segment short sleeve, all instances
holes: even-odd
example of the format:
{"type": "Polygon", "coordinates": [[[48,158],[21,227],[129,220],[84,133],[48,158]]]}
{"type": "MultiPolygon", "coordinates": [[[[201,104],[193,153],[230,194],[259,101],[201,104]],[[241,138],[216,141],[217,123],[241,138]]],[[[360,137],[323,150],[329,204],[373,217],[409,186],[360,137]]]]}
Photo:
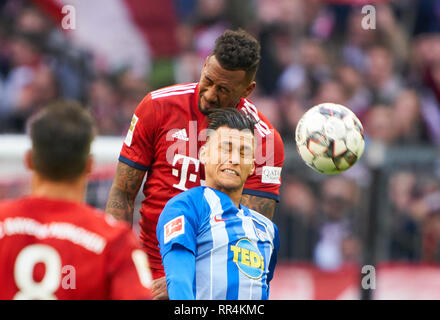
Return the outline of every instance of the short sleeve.
{"type": "Polygon", "coordinates": [[[198,225],[198,215],[197,210],[188,196],[188,192],[184,192],[171,199],[166,205],[160,215],[157,226],[157,235],[161,254],[163,258],[175,245],[180,245],[196,254],[196,249],[198,225]]]}
{"type": "Polygon", "coordinates": [[[134,113],[125,139],[118,160],[134,168],[147,171],[153,160],[155,151],[155,140],[157,132],[157,128],[160,126],[157,108],[154,103],[149,94],[148,94],[138,105],[134,113]]]}
{"type": "Polygon", "coordinates": [[[243,194],[247,194],[257,196],[274,199],[279,203],[279,190],[281,183],[281,172],[284,161],[284,145],[281,136],[274,128],[270,129],[271,133],[263,137],[256,133],[255,137],[257,140],[257,146],[255,154],[256,166],[255,172],[247,180],[244,187],[243,194]]]}
{"type": "Polygon", "coordinates": [[[151,285],[152,277],[146,254],[138,245],[133,233],[127,228],[118,238],[110,243],[108,261],[107,260],[110,289],[110,299],[115,300],[132,300],[151,299],[152,297],[150,289],[151,285]]]}

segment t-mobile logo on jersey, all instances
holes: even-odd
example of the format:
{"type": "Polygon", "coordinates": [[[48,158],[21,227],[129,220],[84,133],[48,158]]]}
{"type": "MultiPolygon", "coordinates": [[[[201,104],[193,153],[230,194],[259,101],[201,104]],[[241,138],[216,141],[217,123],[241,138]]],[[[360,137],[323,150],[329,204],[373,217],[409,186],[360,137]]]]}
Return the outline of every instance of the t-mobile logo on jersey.
{"type": "MultiPolygon", "coordinates": [[[[196,182],[198,177],[197,173],[199,172],[200,165],[200,161],[196,158],[190,157],[180,154],[175,154],[172,163],[173,167],[172,172],[173,176],[179,177],[179,170],[175,168],[180,159],[182,160],[180,172],[180,182],[172,186],[183,191],[187,190],[186,183],[189,179],[190,182],[196,182]],[[188,173],[189,167],[192,162],[195,167],[195,173],[188,173]]],[[[200,184],[203,186],[205,183],[205,181],[200,179],[200,184]]]]}

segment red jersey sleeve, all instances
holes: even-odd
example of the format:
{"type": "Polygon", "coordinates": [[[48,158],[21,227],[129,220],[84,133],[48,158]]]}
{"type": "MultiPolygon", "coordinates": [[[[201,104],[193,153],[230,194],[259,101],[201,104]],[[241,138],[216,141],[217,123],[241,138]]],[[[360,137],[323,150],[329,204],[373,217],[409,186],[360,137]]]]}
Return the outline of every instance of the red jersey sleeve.
{"type": "Polygon", "coordinates": [[[284,161],[284,145],[280,134],[273,128],[268,129],[262,128],[261,129],[256,128],[255,133],[255,137],[257,140],[257,146],[255,154],[256,168],[254,173],[247,180],[244,187],[243,194],[247,194],[251,195],[264,197],[273,199],[279,202],[279,190],[281,183],[281,172],[284,161]],[[264,136],[261,135],[260,132],[266,132],[272,132],[264,136]]]}
{"type": "Polygon", "coordinates": [[[150,94],[148,94],[138,105],[133,115],[130,126],[123,144],[121,152],[120,151],[119,161],[137,169],[144,170],[148,170],[154,156],[156,133],[159,124],[158,123],[157,109],[155,106],[150,94]]]}
{"type": "Polygon", "coordinates": [[[111,243],[111,247],[109,247],[108,270],[110,282],[109,293],[110,299],[115,300],[132,300],[151,299],[152,297],[150,289],[151,287],[152,276],[148,264],[147,257],[144,251],[138,247],[135,237],[129,230],[127,230],[111,243]]]}

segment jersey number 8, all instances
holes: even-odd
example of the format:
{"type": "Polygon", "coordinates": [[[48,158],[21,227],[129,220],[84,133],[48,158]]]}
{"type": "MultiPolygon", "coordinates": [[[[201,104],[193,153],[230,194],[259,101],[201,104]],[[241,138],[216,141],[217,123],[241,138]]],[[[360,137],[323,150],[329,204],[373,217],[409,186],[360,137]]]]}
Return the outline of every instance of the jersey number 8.
{"type": "Polygon", "coordinates": [[[24,300],[35,299],[54,300],[58,298],[54,295],[61,282],[61,259],[59,253],[53,248],[47,245],[39,244],[36,244],[25,247],[18,255],[14,267],[14,279],[19,291],[14,297],[15,300],[24,300]],[[45,273],[43,279],[39,282],[35,282],[33,278],[33,272],[34,268],[37,263],[43,263],[45,266],[45,273]]]}

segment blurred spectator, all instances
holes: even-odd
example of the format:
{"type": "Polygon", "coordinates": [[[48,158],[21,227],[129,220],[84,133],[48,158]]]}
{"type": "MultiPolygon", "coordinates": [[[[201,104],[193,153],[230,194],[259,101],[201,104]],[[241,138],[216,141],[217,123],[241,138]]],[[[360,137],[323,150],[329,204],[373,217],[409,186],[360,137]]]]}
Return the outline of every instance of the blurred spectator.
{"type": "Polygon", "coordinates": [[[313,261],[313,249],[317,241],[318,234],[317,231],[317,200],[312,189],[301,181],[292,177],[286,177],[282,187],[281,196],[283,197],[283,201],[278,209],[278,211],[275,215],[274,220],[278,227],[282,243],[279,254],[281,259],[288,259],[298,261],[313,261]]]}
{"type": "Polygon", "coordinates": [[[280,128],[280,132],[284,137],[289,138],[294,136],[297,124],[304,113],[309,106],[305,106],[301,104],[299,100],[294,95],[288,94],[284,94],[279,97],[281,114],[283,114],[282,120],[282,124],[280,128]]]}
{"type": "Polygon", "coordinates": [[[346,96],[346,104],[358,117],[362,121],[364,115],[371,103],[372,98],[370,92],[364,83],[362,75],[353,67],[348,65],[341,65],[337,70],[337,78],[344,87],[344,91],[346,96]]]}
{"type": "Polygon", "coordinates": [[[387,145],[391,145],[396,142],[398,132],[397,131],[397,124],[393,116],[393,110],[390,106],[384,105],[375,105],[370,108],[365,116],[363,124],[367,138],[380,141],[387,145]]]}
{"type": "Polygon", "coordinates": [[[417,6],[416,10],[417,14],[416,24],[414,28],[414,34],[417,34],[429,32],[440,32],[440,21],[439,16],[440,0],[424,0],[422,1],[416,1],[417,6]]]}
{"type": "Polygon", "coordinates": [[[394,59],[394,66],[400,71],[405,66],[409,52],[408,36],[404,31],[402,23],[396,19],[394,12],[389,4],[381,4],[376,8],[377,18],[377,26],[379,33],[379,37],[378,42],[386,45],[394,59]]]}
{"type": "Polygon", "coordinates": [[[357,216],[359,191],[355,183],[341,176],[335,176],[325,180],[321,188],[320,207],[319,240],[314,250],[314,259],[317,265],[322,269],[331,270],[339,268],[343,263],[354,262],[359,262],[360,254],[360,243],[357,236],[358,232],[355,228],[357,216]]]}
{"type": "Polygon", "coordinates": [[[373,97],[373,103],[380,104],[391,104],[397,96],[402,88],[401,82],[398,76],[394,72],[394,68],[393,59],[389,51],[385,47],[375,46],[368,50],[367,57],[366,71],[367,83],[370,88],[371,88],[373,97]]]}
{"type": "Polygon", "coordinates": [[[230,25],[225,16],[226,4],[226,0],[198,0],[197,2],[196,15],[193,34],[194,34],[194,48],[199,57],[204,60],[211,52],[214,47],[215,39],[223,33],[230,25]]]}
{"type": "Polygon", "coordinates": [[[433,142],[440,146],[440,125],[439,127],[440,119],[440,61],[433,64],[427,71],[427,87],[421,90],[421,102],[422,114],[427,124],[430,136],[433,142]]]}
{"type": "MultiPolygon", "coordinates": [[[[121,74],[118,79],[118,83],[120,84],[121,98],[121,105],[119,113],[119,117],[117,119],[117,127],[121,135],[126,135],[130,125],[133,114],[133,111],[148,91],[149,86],[145,80],[138,78],[131,70],[127,70],[121,74]]],[[[114,135],[114,130],[109,133],[114,135]]]]}
{"type": "Polygon", "coordinates": [[[297,93],[298,90],[303,91],[301,95],[306,94],[312,97],[316,94],[318,87],[329,79],[331,75],[331,71],[327,55],[321,43],[315,40],[305,40],[300,44],[298,52],[298,61],[289,61],[292,59],[283,59],[287,66],[280,76],[278,87],[280,91],[286,93],[297,93]]]}
{"type": "Polygon", "coordinates": [[[394,102],[394,120],[397,127],[397,133],[399,141],[398,140],[399,145],[406,144],[410,144],[414,145],[420,143],[428,143],[429,139],[426,125],[421,113],[420,104],[417,96],[414,90],[406,90],[401,92],[394,102]]]}
{"type": "Polygon", "coordinates": [[[107,135],[111,133],[118,132],[122,135],[122,128],[118,127],[118,119],[120,116],[120,95],[113,81],[105,77],[101,77],[92,82],[90,87],[89,102],[88,106],[96,120],[97,129],[99,134],[103,135],[107,135]]]}
{"type": "Polygon", "coordinates": [[[4,81],[3,88],[2,110],[1,116],[8,120],[6,130],[13,132],[23,132],[26,119],[34,112],[43,105],[52,99],[57,98],[57,90],[53,73],[43,61],[41,45],[39,45],[40,39],[36,36],[32,34],[17,34],[10,43],[11,61],[12,67],[4,81]]]}
{"type": "Polygon", "coordinates": [[[336,81],[329,81],[322,84],[319,88],[313,102],[313,105],[319,104],[327,102],[338,103],[336,104],[346,105],[346,96],[344,88],[340,82],[336,81]]]}
{"type": "Polygon", "coordinates": [[[424,228],[423,243],[423,252],[422,261],[430,263],[440,263],[440,210],[431,213],[430,215],[423,224],[424,228]]]}
{"type": "Polygon", "coordinates": [[[416,176],[412,173],[408,171],[402,171],[392,174],[389,185],[389,192],[391,203],[388,220],[389,225],[387,226],[390,243],[390,258],[393,260],[405,260],[414,261],[420,258],[421,232],[418,222],[413,215],[411,209],[415,199],[416,183],[416,176]]]}
{"type": "Polygon", "coordinates": [[[422,257],[422,261],[433,263],[440,263],[440,184],[437,179],[430,178],[424,186],[422,196],[413,207],[414,215],[422,219],[421,222],[423,230],[423,238],[422,257]]]}
{"type": "Polygon", "coordinates": [[[342,46],[342,55],[344,62],[354,67],[358,71],[362,72],[367,70],[366,61],[366,52],[367,48],[374,44],[375,40],[376,32],[374,29],[364,30],[362,26],[362,20],[364,17],[359,7],[351,10],[348,19],[346,29],[346,39],[342,46]]]}
{"type": "Polygon", "coordinates": [[[195,53],[191,51],[187,51],[180,56],[176,59],[175,68],[175,78],[177,83],[184,83],[199,82],[201,70],[204,64],[205,60],[200,57],[195,53]]]}

